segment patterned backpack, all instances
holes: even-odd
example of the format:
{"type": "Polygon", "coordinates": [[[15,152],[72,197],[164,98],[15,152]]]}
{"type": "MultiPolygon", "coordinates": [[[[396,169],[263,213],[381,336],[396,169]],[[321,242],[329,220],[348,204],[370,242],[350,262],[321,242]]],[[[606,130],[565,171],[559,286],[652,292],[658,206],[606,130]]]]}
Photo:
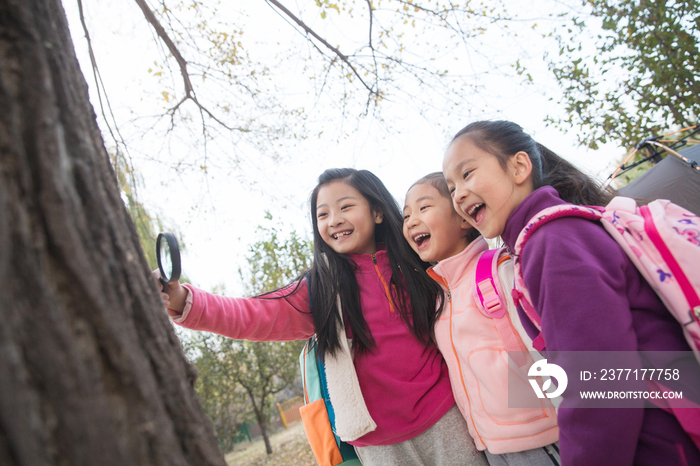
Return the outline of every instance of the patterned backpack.
{"type": "MultiPolygon", "coordinates": [[[[683,333],[699,362],[700,359],[700,218],[687,210],[666,200],[657,200],[639,208],[634,199],[617,196],[605,208],[573,205],[560,205],[545,209],[533,217],[521,232],[515,244],[515,288],[513,292],[514,303],[519,304],[539,331],[542,323],[534,309],[528,292],[525,287],[519,258],[530,236],[541,226],[557,218],[573,216],[600,221],[606,230],[623,249],[668,309],[683,327],[683,333]]],[[[546,346],[541,333],[532,343],[536,349],[541,350],[546,346]]]]}

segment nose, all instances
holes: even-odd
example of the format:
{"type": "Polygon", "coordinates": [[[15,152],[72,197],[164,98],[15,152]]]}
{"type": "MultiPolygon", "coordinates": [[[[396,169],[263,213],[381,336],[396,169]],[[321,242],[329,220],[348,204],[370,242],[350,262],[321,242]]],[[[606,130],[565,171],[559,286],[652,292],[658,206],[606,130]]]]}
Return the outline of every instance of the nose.
{"type": "Polygon", "coordinates": [[[332,227],[336,227],[342,224],[343,220],[342,215],[339,214],[341,213],[337,213],[331,212],[329,215],[329,225],[332,227]]]}
{"type": "Polygon", "coordinates": [[[471,192],[466,188],[465,183],[459,183],[455,188],[453,195],[453,201],[456,206],[460,205],[468,196],[471,192]]]}
{"type": "Polygon", "coordinates": [[[416,215],[410,215],[406,223],[406,226],[409,230],[414,227],[419,223],[419,221],[416,215]]]}

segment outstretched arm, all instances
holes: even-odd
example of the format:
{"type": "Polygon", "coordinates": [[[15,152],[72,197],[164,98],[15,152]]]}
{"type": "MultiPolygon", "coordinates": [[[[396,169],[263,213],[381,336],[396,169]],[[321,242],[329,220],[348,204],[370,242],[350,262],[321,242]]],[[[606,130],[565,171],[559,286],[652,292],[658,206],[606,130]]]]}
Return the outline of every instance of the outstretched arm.
{"type": "Polygon", "coordinates": [[[307,280],[303,280],[262,297],[244,298],[233,298],[214,295],[189,285],[181,285],[177,283],[170,283],[162,296],[172,321],[189,329],[207,331],[223,335],[232,338],[259,341],[278,341],[303,339],[311,337],[315,332],[310,303],[307,280]]]}

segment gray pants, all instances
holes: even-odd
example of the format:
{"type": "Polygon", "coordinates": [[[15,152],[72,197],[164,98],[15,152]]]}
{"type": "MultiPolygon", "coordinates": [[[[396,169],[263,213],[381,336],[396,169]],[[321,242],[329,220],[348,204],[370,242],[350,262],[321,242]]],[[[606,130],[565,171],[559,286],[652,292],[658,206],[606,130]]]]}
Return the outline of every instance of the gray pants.
{"type": "Polygon", "coordinates": [[[544,447],[518,452],[499,454],[492,454],[486,451],[486,453],[490,466],[561,466],[559,454],[558,442],[544,447]]]}
{"type": "Polygon", "coordinates": [[[415,437],[397,444],[380,446],[354,447],[363,466],[484,466],[488,465],[485,454],[477,450],[468,431],[467,424],[456,405],[454,405],[441,419],[426,431],[415,437]]]}

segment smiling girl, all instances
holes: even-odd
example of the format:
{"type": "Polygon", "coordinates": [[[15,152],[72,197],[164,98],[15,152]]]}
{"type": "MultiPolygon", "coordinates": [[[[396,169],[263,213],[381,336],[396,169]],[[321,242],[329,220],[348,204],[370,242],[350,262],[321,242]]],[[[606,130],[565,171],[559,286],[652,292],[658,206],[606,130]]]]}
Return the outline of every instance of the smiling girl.
{"type": "Polygon", "coordinates": [[[487,464],[484,455],[476,450],[464,420],[455,406],[446,364],[430,337],[435,313],[435,303],[443,300],[440,288],[425,272],[426,266],[403,240],[401,214],[397,204],[381,181],[367,170],[333,169],[324,172],[311,196],[310,207],[314,237],[314,263],[303,277],[290,286],[265,295],[251,298],[229,298],[212,295],[188,285],[169,284],[163,298],[174,321],[188,328],[213,332],[237,339],[260,340],[295,340],[316,336],[317,353],[324,360],[328,389],[335,414],[337,434],[354,447],[363,465],[469,465],[487,464]],[[352,354],[345,352],[344,339],[351,339],[352,354]],[[342,369],[345,358],[349,358],[349,371],[342,369]]]}
{"type": "MultiPolygon", "coordinates": [[[[435,336],[438,347],[443,354],[448,366],[455,398],[478,448],[485,451],[491,465],[559,465],[557,447],[558,432],[555,409],[548,400],[536,400],[527,379],[527,370],[534,362],[520,334],[521,327],[508,293],[500,288],[502,314],[491,308],[489,312],[478,307],[474,292],[477,264],[488,257],[488,243],[453,208],[447,185],[442,173],[433,173],[422,178],[412,185],[406,194],[403,231],[407,241],[424,261],[438,263],[427,271],[443,288],[448,295],[447,305],[438,310],[439,316],[435,323],[435,336]],[[508,408],[509,392],[531,395],[533,408],[508,408]],[[523,355],[519,365],[515,363],[509,365],[509,350],[523,355]],[[509,383],[509,373],[520,376],[509,383]],[[516,322],[510,322],[512,313],[516,322]]],[[[513,283],[513,265],[509,255],[505,255],[498,260],[498,283],[513,283]]],[[[491,268],[493,259],[487,259],[485,263],[491,268]]]]}
{"type": "MultiPolygon", "coordinates": [[[[566,217],[545,224],[533,233],[519,257],[524,282],[541,323],[541,334],[551,360],[570,374],[571,356],[575,351],[691,351],[679,325],[622,249],[600,224],[582,218],[566,217]]],[[[487,238],[501,237],[512,252],[521,230],[543,209],[563,204],[606,205],[612,196],[569,163],[535,141],[516,124],[508,121],[481,121],[469,125],[456,134],[445,154],[442,166],[455,207],[459,214],[487,238]]],[[[558,412],[562,463],[567,465],[700,464],[700,452],[673,414],[646,406],[641,399],[634,409],[583,409],[576,398],[566,394],[576,393],[581,384],[572,375],[558,412]]],[[[540,334],[526,315],[518,308],[523,325],[533,339],[540,339],[540,334]]],[[[698,388],[686,382],[687,392],[698,388]]]]}

